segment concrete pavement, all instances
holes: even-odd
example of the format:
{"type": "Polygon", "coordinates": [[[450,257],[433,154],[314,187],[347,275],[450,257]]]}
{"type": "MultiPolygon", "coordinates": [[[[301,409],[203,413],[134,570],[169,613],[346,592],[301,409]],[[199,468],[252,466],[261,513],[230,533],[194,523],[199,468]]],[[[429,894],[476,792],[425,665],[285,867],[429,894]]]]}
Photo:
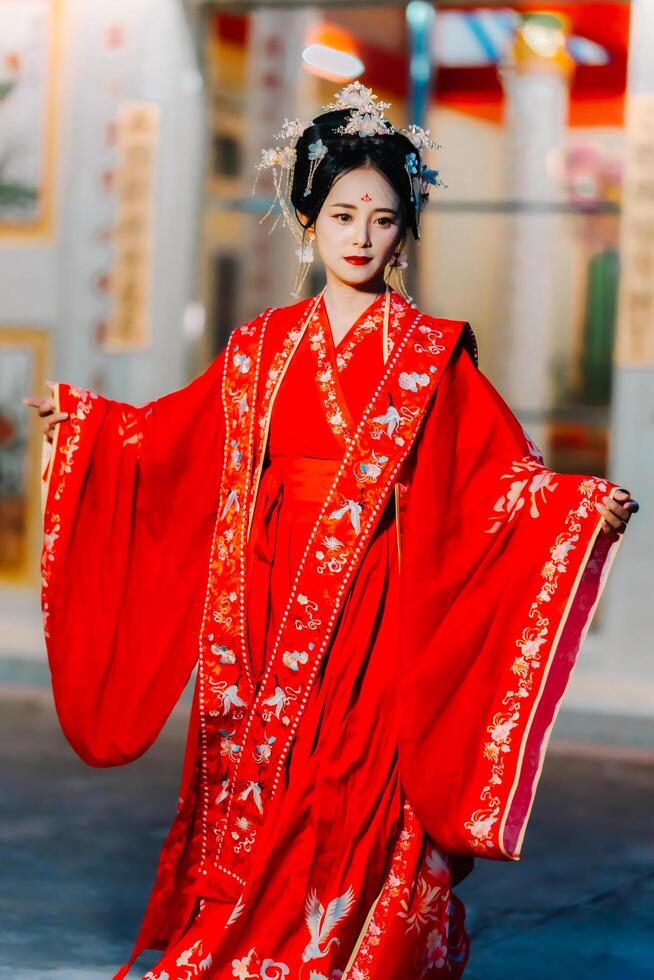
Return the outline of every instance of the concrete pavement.
{"type": "MultiPolygon", "coordinates": [[[[14,697],[0,700],[0,980],[107,980],[129,953],[153,877],[159,847],[175,810],[185,725],[180,717],[173,718],[147,757],[121,770],[92,771],[75,757],[60,734],[48,697],[14,697]]],[[[473,938],[473,952],[466,980],[633,980],[654,978],[654,758],[650,728],[644,722],[630,748],[620,725],[614,726],[613,748],[607,752],[597,741],[598,731],[582,720],[562,722],[562,739],[547,759],[521,863],[479,863],[473,875],[458,889],[468,908],[468,922],[473,938]]],[[[142,976],[154,959],[148,956],[134,976],[142,976]]]]}

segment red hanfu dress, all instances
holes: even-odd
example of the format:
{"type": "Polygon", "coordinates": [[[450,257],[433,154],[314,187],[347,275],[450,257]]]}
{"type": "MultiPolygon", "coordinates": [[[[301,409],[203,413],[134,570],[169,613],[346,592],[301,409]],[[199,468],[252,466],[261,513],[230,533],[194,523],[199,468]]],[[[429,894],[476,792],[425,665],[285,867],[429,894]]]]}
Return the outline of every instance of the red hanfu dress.
{"type": "Polygon", "coordinates": [[[461,975],[469,952],[461,904],[450,890],[476,857],[518,858],[551,724],[619,540],[602,535],[595,502],[612,488],[605,481],[553,474],[475,363],[474,340],[467,324],[428,318],[393,294],[375,299],[336,348],[322,298],[267,312],[235,333],[225,353],[189,387],[136,409],[58,384],[57,401],[73,420],[60,426],[46,471],[43,609],[56,702],[64,730],[79,754],[93,765],[120,764],[142,753],[156,736],[197,660],[199,666],[177,816],[166,843],[135,954],[148,947],[166,950],[149,980],[202,976],[363,980],[461,975]],[[385,303],[388,307],[388,361],[382,348],[385,303]]]}

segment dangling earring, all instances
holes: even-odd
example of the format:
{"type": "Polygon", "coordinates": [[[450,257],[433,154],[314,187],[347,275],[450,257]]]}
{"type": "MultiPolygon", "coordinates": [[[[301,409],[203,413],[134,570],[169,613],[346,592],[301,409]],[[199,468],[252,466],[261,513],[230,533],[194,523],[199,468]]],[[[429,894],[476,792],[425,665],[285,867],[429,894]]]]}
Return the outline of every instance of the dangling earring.
{"type": "Polygon", "coordinates": [[[405,300],[409,303],[413,303],[413,297],[408,294],[402,271],[408,267],[408,261],[405,254],[399,251],[395,251],[393,260],[389,264],[390,269],[394,271],[396,275],[398,290],[405,300]]]}
{"type": "Polygon", "coordinates": [[[299,300],[301,291],[314,259],[313,244],[312,236],[310,236],[308,242],[303,239],[301,245],[296,251],[299,263],[291,295],[295,298],[299,300]]]}

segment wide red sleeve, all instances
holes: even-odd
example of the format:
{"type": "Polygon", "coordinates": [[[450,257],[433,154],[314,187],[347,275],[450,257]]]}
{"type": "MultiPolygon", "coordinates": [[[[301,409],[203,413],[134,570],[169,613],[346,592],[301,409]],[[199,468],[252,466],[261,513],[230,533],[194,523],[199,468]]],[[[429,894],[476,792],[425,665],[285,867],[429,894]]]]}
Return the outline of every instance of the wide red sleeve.
{"type": "Polygon", "coordinates": [[[182,691],[195,664],[224,449],[224,415],[221,391],[223,356],[218,357],[191,385],[137,408],[62,383],[56,384],[56,408],[70,414],[59,426],[43,472],[44,536],[42,552],[42,610],[56,708],[63,730],[77,753],[90,765],[105,766],[128,762],[144,752],[156,737],[182,691]]]}
{"type": "Polygon", "coordinates": [[[400,743],[400,768],[407,794],[426,830],[446,852],[491,858],[518,858],[552,725],[620,540],[603,532],[595,504],[618,488],[594,477],[557,474],[543,467],[541,455],[489,381],[479,372],[465,349],[461,347],[448,366],[418,444],[402,526],[401,599],[402,604],[401,703],[405,706],[400,743]]]}

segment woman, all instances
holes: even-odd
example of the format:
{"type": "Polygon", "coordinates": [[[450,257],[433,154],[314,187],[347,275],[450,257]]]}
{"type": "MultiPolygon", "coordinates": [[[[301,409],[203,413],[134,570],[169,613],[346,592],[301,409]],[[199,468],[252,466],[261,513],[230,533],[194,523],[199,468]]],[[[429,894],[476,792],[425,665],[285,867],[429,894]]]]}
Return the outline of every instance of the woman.
{"type": "Polygon", "coordinates": [[[518,858],[552,720],[618,543],[637,502],[606,480],[553,474],[492,386],[477,370],[474,338],[467,323],[430,318],[385,284],[386,270],[398,266],[407,232],[416,237],[429,186],[439,181],[421,160],[421,148],[434,145],[418,127],[395,131],[370,91],[354,82],[309,126],[288,122],[281,133],[290,145],[264,152],[261,166],[272,166],[283,216],[299,232],[301,268],[307,266],[314,241],[326,266],[326,287],[317,297],[265,313],[235,331],[225,352],[189,387],[137,408],[59,383],[38,407],[54,437],[45,475],[43,610],[56,704],[64,731],[78,753],[93,766],[124,764],[144,752],[158,733],[197,661],[198,669],[179,803],[133,958],[147,947],[165,951],[149,980],[196,977],[401,978],[462,974],[469,953],[462,906],[450,890],[478,857],[518,858]]]}

